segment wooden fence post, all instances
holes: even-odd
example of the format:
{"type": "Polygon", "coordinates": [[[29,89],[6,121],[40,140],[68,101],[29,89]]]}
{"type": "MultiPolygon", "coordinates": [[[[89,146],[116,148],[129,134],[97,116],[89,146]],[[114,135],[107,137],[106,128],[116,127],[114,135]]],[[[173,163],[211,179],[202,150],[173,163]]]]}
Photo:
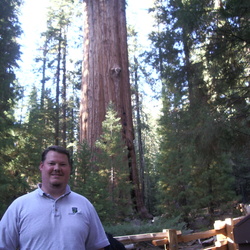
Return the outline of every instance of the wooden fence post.
{"type": "MultiPolygon", "coordinates": [[[[226,242],[226,236],[225,234],[217,233],[217,239],[215,243],[215,245],[216,247],[220,247],[223,242],[226,242]]],[[[214,224],[214,228],[216,231],[220,231],[222,229],[226,230],[225,229],[225,221],[217,220],[216,220],[214,224]]]]}
{"type": "Polygon", "coordinates": [[[229,219],[225,219],[225,221],[223,221],[219,220],[215,221],[214,225],[214,229],[219,231],[219,230],[224,228],[225,230],[226,231],[222,234],[217,234],[217,241],[215,242],[215,246],[219,247],[223,242],[227,242],[228,250],[237,250],[236,245],[234,242],[233,230],[234,224],[233,219],[227,218],[229,219]]]}
{"type": "Polygon", "coordinates": [[[234,237],[233,232],[234,224],[233,219],[229,218],[227,218],[226,220],[225,218],[226,228],[227,239],[228,245],[228,250],[237,250],[236,245],[234,241],[234,237]]]}
{"type": "Polygon", "coordinates": [[[166,231],[169,243],[169,250],[178,250],[178,242],[177,235],[177,231],[173,229],[167,229],[166,231]]]}

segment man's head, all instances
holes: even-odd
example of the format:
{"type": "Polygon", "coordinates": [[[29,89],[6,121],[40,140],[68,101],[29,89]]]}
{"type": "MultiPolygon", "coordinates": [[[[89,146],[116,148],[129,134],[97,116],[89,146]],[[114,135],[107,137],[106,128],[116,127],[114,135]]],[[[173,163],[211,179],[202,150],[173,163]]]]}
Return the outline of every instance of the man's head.
{"type": "Polygon", "coordinates": [[[52,194],[57,192],[57,193],[61,194],[63,193],[65,189],[71,174],[72,166],[69,152],[64,148],[59,146],[51,146],[44,150],[42,154],[42,159],[39,167],[41,172],[42,182],[42,188],[44,192],[52,194]]]}

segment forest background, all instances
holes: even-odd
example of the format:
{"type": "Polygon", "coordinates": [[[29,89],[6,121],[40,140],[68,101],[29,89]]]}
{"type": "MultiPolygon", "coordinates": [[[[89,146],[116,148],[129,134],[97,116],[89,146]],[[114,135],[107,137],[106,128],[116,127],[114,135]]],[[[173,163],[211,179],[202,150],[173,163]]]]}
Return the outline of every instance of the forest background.
{"type": "MultiPolygon", "coordinates": [[[[167,218],[175,218],[188,224],[203,213],[212,220],[220,213],[233,212],[233,204],[239,202],[248,203],[250,198],[250,139],[250,102],[249,74],[250,32],[249,28],[250,4],[249,0],[187,0],[165,1],[156,0],[148,11],[155,21],[149,36],[150,46],[146,49],[141,48],[136,28],[128,24],[129,65],[132,106],[138,174],[138,182],[145,206],[149,214],[156,216],[163,215],[167,218]],[[156,111],[150,112],[146,108],[149,101],[145,87],[147,83],[154,92],[154,97],[162,106],[159,117],[155,118],[156,111]]],[[[79,109],[81,94],[83,29],[82,24],[82,2],[65,0],[51,0],[47,16],[47,27],[41,34],[33,64],[33,75],[36,76],[30,90],[26,88],[26,82],[20,77],[21,71],[18,67],[21,56],[20,39],[22,28],[19,19],[22,2],[18,0],[12,1],[5,0],[0,2],[0,176],[0,218],[8,206],[15,198],[32,190],[40,180],[38,166],[43,149],[52,144],[67,146],[74,158],[74,172],[71,178],[71,187],[91,200],[96,208],[104,224],[123,222],[140,216],[136,208],[132,193],[134,183],[130,182],[128,165],[126,161],[127,150],[121,136],[121,122],[111,102],[107,110],[105,119],[102,124],[102,134],[96,142],[97,154],[91,150],[86,142],[79,140],[79,109]]]]}

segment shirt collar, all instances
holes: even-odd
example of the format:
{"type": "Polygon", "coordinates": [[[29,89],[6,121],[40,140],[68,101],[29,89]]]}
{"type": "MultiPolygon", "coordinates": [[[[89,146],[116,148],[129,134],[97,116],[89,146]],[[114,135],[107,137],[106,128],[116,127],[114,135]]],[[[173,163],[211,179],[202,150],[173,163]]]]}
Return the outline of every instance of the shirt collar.
{"type": "MultiPolygon", "coordinates": [[[[42,183],[40,183],[37,185],[38,189],[37,189],[40,196],[45,196],[51,198],[53,198],[51,195],[46,193],[41,189],[42,183]]],[[[58,198],[57,199],[61,198],[71,193],[71,190],[69,185],[67,185],[65,191],[65,193],[61,196],[58,198]]]]}

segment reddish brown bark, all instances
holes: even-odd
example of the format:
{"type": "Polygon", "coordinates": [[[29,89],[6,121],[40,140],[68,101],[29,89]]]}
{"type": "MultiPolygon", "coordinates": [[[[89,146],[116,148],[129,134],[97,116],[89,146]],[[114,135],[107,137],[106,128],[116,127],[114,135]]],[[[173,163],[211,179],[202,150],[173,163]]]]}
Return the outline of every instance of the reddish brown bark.
{"type": "Polygon", "coordinates": [[[128,67],[127,34],[126,26],[125,5],[125,0],[84,0],[84,51],[81,106],[80,111],[80,118],[81,126],[80,133],[81,141],[86,140],[91,148],[94,148],[95,142],[101,134],[102,130],[102,123],[105,118],[107,105],[111,102],[115,105],[116,110],[121,119],[123,131],[123,137],[128,148],[129,156],[129,164],[131,179],[134,185],[134,192],[137,210],[141,213],[145,210],[141,193],[139,187],[139,182],[136,164],[136,157],[133,142],[134,138],[132,118],[131,98],[128,67]]]}

